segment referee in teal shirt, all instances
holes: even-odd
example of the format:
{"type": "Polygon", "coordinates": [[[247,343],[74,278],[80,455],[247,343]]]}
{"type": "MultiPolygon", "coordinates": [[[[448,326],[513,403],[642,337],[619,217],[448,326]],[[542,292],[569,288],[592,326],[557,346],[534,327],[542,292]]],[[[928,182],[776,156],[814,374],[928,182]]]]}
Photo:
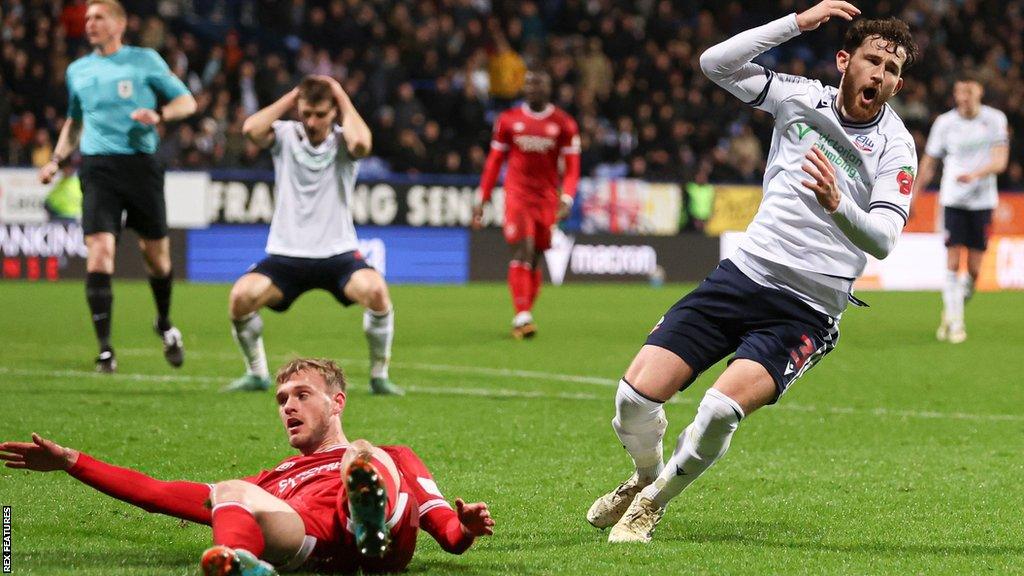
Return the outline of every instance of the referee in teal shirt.
{"type": "Polygon", "coordinates": [[[150,49],[122,45],[127,15],[118,0],[88,0],[85,32],[94,52],[71,63],[66,72],[70,106],[51,161],[40,169],[39,178],[46,185],[78,146],[83,157],[80,172],[83,194],[82,220],[88,254],[86,294],[100,350],[95,366],[99,372],[115,372],[117,363],[110,340],[112,303],[111,277],[113,273],[116,241],[124,225],[137,231],[157,310],[156,331],[163,343],[165,359],[175,368],[183,364],[184,353],[181,332],[171,324],[169,316],[172,284],[172,270],[164,194],[164,169],[153,156],[159,144],[155,124],[187,117],[196,111],[196,102],[183,83],[175,77],[158,53],[150,49]]]}

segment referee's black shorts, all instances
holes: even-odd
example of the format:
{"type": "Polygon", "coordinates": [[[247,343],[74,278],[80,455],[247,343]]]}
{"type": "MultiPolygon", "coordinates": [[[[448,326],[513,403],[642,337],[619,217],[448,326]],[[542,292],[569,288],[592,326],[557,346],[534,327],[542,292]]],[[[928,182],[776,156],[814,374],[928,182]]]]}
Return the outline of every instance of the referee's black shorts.
{"type": "Polygon", "coordinates": [[[85,235],[101,232],[109,232],[119,236],[123,226],[133,229],[144,239],[160,239],[166,237],[168,232],[164,191],[164,167],[153,155],[140,153],[132,155],[84,155],[79,172],[83,194],[82,224],[85,235]]]}

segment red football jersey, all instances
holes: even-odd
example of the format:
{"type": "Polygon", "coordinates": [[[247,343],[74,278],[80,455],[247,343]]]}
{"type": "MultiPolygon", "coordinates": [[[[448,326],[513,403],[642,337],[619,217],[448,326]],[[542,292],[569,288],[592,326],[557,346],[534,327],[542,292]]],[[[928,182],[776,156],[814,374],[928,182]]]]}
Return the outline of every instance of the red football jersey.
{"type": "MultiPolygon", "coordinates": [[[[303,517],[307,533],[320,541],[314,554],[326,557],[332,565],[357,560],[348,524],[347,511],[340,503],[339,494],[342,488],[341,462],[347,447],[339,447],[307,456],[299,455],[285,459],[275,468],[244,479],[285,501],[303,517]]],[[[393,535],[392,550],[383,560],[390,566],[396,562],[399,568],[411,558],[415,545],[416,529],[421,526],[443,545],[448,544],[449,537],[441,531],[447,521],[456,515],[438,488],[427,468],[410,448],[402,446],[380,446],[392,457],[401,477],[397,479],[398,489],[387,521],[393,535]]]]}
{"type": "Polygon", "coordinates": [[[508,153],[508,167],[504,182],[506,197],[515,196],[517,200],[529,203],[557,204],[559,199],[559,156],[580,154],[580,141],[577,123],[569,114],[550,103],[542,112],[533,112],[526,103],[501,113],[495,125],[491,147],[496,150],[508,153]]]}

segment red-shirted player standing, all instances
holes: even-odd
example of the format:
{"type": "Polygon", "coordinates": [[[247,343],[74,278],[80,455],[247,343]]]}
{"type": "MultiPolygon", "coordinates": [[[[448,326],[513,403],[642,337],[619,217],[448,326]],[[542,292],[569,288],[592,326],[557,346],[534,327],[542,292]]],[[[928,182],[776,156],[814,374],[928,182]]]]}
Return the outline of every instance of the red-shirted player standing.
{"type": "Polygon", "coordinates": [[[508,282],[516,314],[513,321],[513,336],[518,339],[533,337],[536,331],[532,315],[532,308],[540,290],[542,275],[539,258],[551,245],[551,231],[556,222],[567,216],[574,199],[580,174],[580,148],[577,124],[569,114],[550,103],[551,79],[545,72],[532,71],[527,73],[524,86],[525,104],[502,112],[495,125],[491,147],[481,179],[481,198],[474,210],[474,227],[480,227],[484,203],[489,201],[503,163],[508,156],[508,168],[504,182],[505,200],[504,236],[512,251],[508,274],[508,282]],[[564,169],[559,192],[559,158],[564,159],[564,169]]]}
{"type": "Polygon", "coordinates": [[[448,553],[461,554],[479,536],[492,534],[494,524],[486,504],[457,501],[455,510],[447,503],[427,469],[411,449],[400,446],[375,447],[363,439],[349,443],[344,434],[340,417],[345,405],[345,379],[336,364],[329,360],[297,359],[278,371],[276,397],[291,446],[303,453],[253,477],[210,484],[159,481],[133,470],[116,467],[33,434],[31,442],[0,442],[0,457],[8,467],[40,471],[64,470],[77,479],[109,495],[147,510],[212,526],[214,546],[203,554],[201,565],[206,576],[276,576],[275,567],[330,573],[347,572],[391,572],[403,570],[413,556],[418,525],[430,533],[448,553]]]}

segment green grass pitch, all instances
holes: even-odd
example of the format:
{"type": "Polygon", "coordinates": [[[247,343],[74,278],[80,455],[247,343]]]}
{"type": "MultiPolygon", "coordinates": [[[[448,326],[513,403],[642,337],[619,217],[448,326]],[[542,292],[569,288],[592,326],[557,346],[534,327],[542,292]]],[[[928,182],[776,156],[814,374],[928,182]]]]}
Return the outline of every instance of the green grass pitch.
{"type": "MultiPolygon", "coordinates": [[[[847,311],[839,348],[796,384],[779,403],[744,420],[726,457],[671,505],[650,546],[611,546],[583,517],[592,500],[629,475],[628,461],[609,425],[615,383],[661,313],[689,286],[545,286],[536,313],[540,333],[534,341],[515,342],[506,335],[511,311],[505,286],[484,284],[458,287],[393,287],[397,314],[392,377],[410,392],[403,398],[370,397],[360,311],[340,309],[325,293],[305,295],[286,315],[265,312],[267,348],[274,366],[293,355],[324,355],[343,361],[351,386],[343,424],[349,437],[412,445],[430,466],[447,497],[489,502],[498,530],[461,557],[448,555],[423,534],[410,574],[1003,574],[1024,572],[1024,332],[1021,328],[1024,293],[979,294],[968,306],[968,342],[956,346],[934,341],[940,298],[936,293],[866,293],[872,307],[847,311]]],[[[224,395],[217,389],[243,370],[226,318],[227,285],[176,285],[173,318],[186,335],[187,359],[180,372],[166,367],[152,329],[153,306],[145,283],[120,281],[115,282],[114,340],[121,368],[113,378],[92,374],[94,343],[81,283],[0,283],[0,439],[26,439],[32,430],[116,464],[137,468],[159,478],[210,481],[240,477],[275,464],[290,453],[270,394],[224,395]]],[[[39,575],[194,575],[210,529],[147,513],[94,492],[62,473],[39,474],[0,469],[0,503],[13,507],[13,573],[39,575]]],[[[718,365],[667,408],[670,423],[666,451],[692,416],[696,402],[722,368],[718,365]]]]}

